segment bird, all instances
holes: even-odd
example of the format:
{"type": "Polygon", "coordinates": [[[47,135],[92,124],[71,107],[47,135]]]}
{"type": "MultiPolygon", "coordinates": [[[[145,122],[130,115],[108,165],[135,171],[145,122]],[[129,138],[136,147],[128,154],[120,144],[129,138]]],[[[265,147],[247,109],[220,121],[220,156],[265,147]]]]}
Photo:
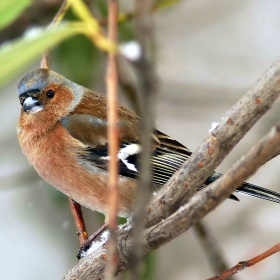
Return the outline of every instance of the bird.
{"type": "MultiPolygon", "coordinates": [[[[108,128],[106,97],[82,86],[49,69],[42,68],[31,72],[22,78],[18,86],[18,95],[21,106],[21,111],[17,128],[17,135],[22,151],[41,178],[45,181],[85,207],[103,213],[106,221],[109,212],[108,197],[108,167],[109,161],[107,132],[108,128]]],[[[138,157],[141,152],[141,146],[139,142],[139,133],[140,117],[125,106],[119,104],[117,109],[119,117],[120,143],[118,152],[119,166],[118,191],[119,193],[118,216],[128,218],[133,214],[136,193],[138,172],[138,157]]],[[[151,159],[153,188],[157,189],[164,185],[189,157],[192,153],[188,148],[164,133],[154,129],[153,134],[153,148],[151,159]]],[[[245,182],[235,191],[270,201],[280,203],[280,193],[245,182]]],[[[206,186],[223,175],[214,171],[202,187],[206,186]]],[[[230,197],[237,199],[234,195],[230,197]]]]}

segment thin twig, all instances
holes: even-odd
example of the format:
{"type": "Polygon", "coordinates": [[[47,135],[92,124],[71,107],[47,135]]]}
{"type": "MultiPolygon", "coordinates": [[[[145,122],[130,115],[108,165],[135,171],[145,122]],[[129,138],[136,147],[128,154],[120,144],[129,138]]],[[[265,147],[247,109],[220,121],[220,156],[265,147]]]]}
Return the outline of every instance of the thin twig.
{"type": "Polygon", "coordinates": [[[203,221],[198,221],[198,222],[194,224],[194,228],[206,254],[208,261],[212,269],[213,273],[220,273],[220,272],[225,270],[228,266],[226,261],[220,249],[219,250],[219,245],[208,229],[203,221]]]}
{"type": "Polygon", "coordinates": [[[140,131],[140,141],[142,148],[139,166],[140,174],[136,199],[136,209],[133,218],[133,234],[134,236],[132,248],[130,254],[132,266],[131,269],[131,279],[135,280],[140,279],[142,274],[143,246],[143,233],[146,216],[145,210],[151,195],[152,186],[151,179],[151,165],[150,160],[152,149],[152,135],[154,120],[154,102],[157,85],[157,81],[154,68],[152,51],[153,41],[153,23],[150,14],[152,4],[151,0],[137,0],[135,1],[137,17],[136,18],[136,26],[137,36],[140,47],[140,56],[138,60],[134,62],[139,73],[140,103],[141,116],[140,131]]]}
{"type": "MultiPolygon", "coordinates": [[[[116,232],[118,204],[118,178],[119,174],[118,163],[119,135],[117,106],[118,102],[117,97],[117,91],[118,87],[116,63],[116,53],[112,50],[108,52],[107,75],[106,80],[108,103],[108,129],[109,151],[110,160],[109,165],[109,209],[108,222],[107,220],[110,233],[109,245],[108,260],[105,272],[105,279],[109,280],[114,277],[117,265],[117,237],[116,232]]],[[[108,28],[108,39],[117,44],[117,25],[118,3],[116,0],[110,0],[108,4],[109,17],[108,28]]]]}
{"type": "Polygon", "coordinates": [[[237,264],[231,268],[218,275],[207,279],[208,280],[222,280],[227,278],[233,275],[238,273],[243,270],[254,265],[259,262],[280,251],[280,243],[278,243],[266,251],[251,259],[246,261],[241,261],[237,264]]]}
{"type": "Polygon", "coordinates": [[[64,0],[60,8],[57,13],[48,27],[48,29],[54,28],[61,22],[69,8],[70,8],[70,1],[66,0],[64,0]]]}
{"type": "Polygon", "coordinates": [[[137,81],[135,70],[135,69],[129,60],[127,60],[120,52],[117,58],[117,60],[118,80],[120,88],[121,88],[124,93],[126,99],[127,99],[131,106],[134,112],[139,115],[141,114],[140,106],[138,98],[138,94],[137,81]]]}
{"type": "MultiPolygon", "coordinates": [[[[150,8],[149,13],[151,14],[170,7],[171,6],[181,1],[179,0],[165,0],[161,1],[157,1],[156,3],[152,3],[152,5],[150,8]]],[[[127,21],[135,19],[137,17],[138,13],[134,11],[130,13],[123,13],[119,14],[118,21],[118,23],[122,23],[127,21]]],[[[102,18],[98,20],[98,21],[101,26],[106,26],[108,22],[107,19],[108,18],[102,18]]]]}
{"type": "Polygon", "coordinates": [[[40,67],[43,68],[50,69],[51,67],[51,55],[49,50],[47,50],[43,52],[40,64],[40,67]]]}
{"type": "MultiPolygon", "coordinates": [[[[64,0],[60,8],[55,16],[51,22],[48,27],[48,29],[55,28],[61,21],[65,15],[70,6],[70,4],[68,0],[64,0]]],[[[41,68],[45,68],[49,69],[51,64],[51,55],[49,50],[46,50],[42,55],[41,64],[41,68]]]]}

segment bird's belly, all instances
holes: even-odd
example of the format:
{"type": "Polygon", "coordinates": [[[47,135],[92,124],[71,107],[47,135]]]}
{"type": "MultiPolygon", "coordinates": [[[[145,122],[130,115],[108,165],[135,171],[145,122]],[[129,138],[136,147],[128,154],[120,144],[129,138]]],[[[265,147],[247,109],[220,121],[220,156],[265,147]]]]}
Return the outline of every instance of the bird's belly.
{"type": "MultiPolygon", "coordinates": [[[[24,153],[37,172],[40,177],[51,185],[79,203],[84,206],[107,215],[109,210],[108,200],[109,196],[108,187],[108,174],[106,170],[102,170],[97,168],[90,171],[80,164],[77,158],[77,141],[73,138],[73,142],[69,142],[69,138],[63,141],[65,131],[61,130],[55,134],[59,134],[59,141],[49,139],[49,137],[43,137],[37,141],[20,141],[21,146],[24,153]]],[[[133,208],[136,184],[136,180],[121,176],[120,175],[118,188],[119,190],[119,205],[118,216],[127,217],[131,215],[133,208]]]]}
{"type": "MultiPolygon", "coordinates": [[[[91,209],[107,215],[109,208],[108,175],[107,171],[102,170],[98,170],[98,173],[90,173],[81,166],[76,166],[72,164],[66,159],[62,162],[55,159],[56,156],[49,156],[44,159],[44,164],[35,162],[34,167],[38,174],[42,178],[51,185],[55,187],[62,192],[82,205],[91,209]],[[48,167],[52,166],[55,165],[55,170],[48,167]]],[[[119,206],[118,215],[124,217],[130,216],[133,209],[134,196],[136,185],[136,181],[132,179],[119,176],[119,206]]]]}

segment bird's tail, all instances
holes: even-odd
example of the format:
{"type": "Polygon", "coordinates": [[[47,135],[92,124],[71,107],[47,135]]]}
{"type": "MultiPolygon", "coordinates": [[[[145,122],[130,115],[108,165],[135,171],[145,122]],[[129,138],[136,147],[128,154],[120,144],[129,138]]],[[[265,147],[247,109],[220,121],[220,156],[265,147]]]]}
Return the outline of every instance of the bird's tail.
{"type": "Polygon", "coordinates": [[[237,190],[236,191],[247,195],[257,197],[266,200],[278,203],[280,204],[280,193],[267,189],[260,187],[256,185],[245,182],[244,182],[241,187],[237,188],[237,190]]]}
{"type": "MultiPolygon", "coordinates": [[[[241,185],[241,186],[236,189],[236,192],[243,193],[243,194],[251,196],[270,201],[280,204],[280,193],[252,184],[245,182],[241,185]]],[[[213,175],[208,178],[205,183],[207,185],[213,182],[217,179],[223,175],[214,171],[213,175]]],[[[236,200],[239,200],[233,195],[229,197],[236,200]]]]}

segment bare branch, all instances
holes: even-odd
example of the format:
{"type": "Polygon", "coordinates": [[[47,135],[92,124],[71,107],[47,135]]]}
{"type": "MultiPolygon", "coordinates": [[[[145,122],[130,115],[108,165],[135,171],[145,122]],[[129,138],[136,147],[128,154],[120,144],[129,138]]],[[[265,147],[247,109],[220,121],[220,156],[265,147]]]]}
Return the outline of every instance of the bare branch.
{"type": "Polygon", "coordinates": [[[151,178],[151,165],[150,161],[152,150],[152,137],[154,118],[154,101],[157,88],[157,81],[154,68],[152,52],[153,40],[153,23],[150,15],[150,11],[152,7],[152,0],[135,0],[136,10],[136,25],[137,37],[140,47],[140,58],[134,63],[139,73],[140,95],[140,111],[141,115],[140,132],[141,153],[139,162],[140,168],[139,166],[140,173],[136,198],[136,207],[133,219],[133,236],[134,236],[132,248],[130,252],[132,266],[131,273],[131,279],[136,280],[142,278],[141,263],[144,255],[142,247],[144,226],[146,217],[145,210],[150,199],[152,187],[151,178]]]}
{"type": "Polygon", "coordinates": [[[266,251],[255,257],[251,259],[246,261],[242,261],[238,263],[238,264],[231,268],[216,276],[212,277],[206,280],[221,280],[229,277],[233,275],[238,273],[243,270],[254,265],[259,262],[280,251],[280,243],[278,243],[266,251]]]}
{"type": "MultiPolygon", "coordinates": [[[[272,105],[279,95],[280,89],[279,77],[280,71],[280,63],[278,60],[265,74],[249,92],[228,113],[219,126],[202,144],[192,156],[187,164],[178,172],[174,176],[164,188],[165,193],[161,192],[160,196],[152,201],[154,206],[156,201],[164,210],[157,206],[158,216],[156,215],[155,208],[149,208],[155,220],[159,221],[156,225],[149,216],[150,223],[154,224],[144,231],[144,253],[147,254],[173,239],[185,231],[192,225],[212,210],[225,199],[266,161],[274,155],[279,148],[280,142],[280,122],[254,147],[222,177],[206,188],[191,198],[188,203],[180,207],[180,204],[186,199],[178,198],[172,199],[169,193],[176,189],[182,194],[189,194],[189,188],[185,187],[191,185],[194,189],[202,184],[211,173],[214,168],[225,156],[230,150],[242,137],[245,133],[272,105]],[[179,209],[174,213],[163,220],[164,215],[175,209],[179,209]],[[194,180],[195,184],[189,180],[184,184],[186,178],[190,178],[194,180]],[[188,191],[182,192],[182,185],[188,191]]],[[[75,279],[77,271],[79,272],[79,279],[101,279],[104,267],[103,259],[106,254],[108,244],[106,244],[94,253],[85,257],[76,264],[68,273],[64,279],[75,279]]],[[[118,250],[119,254],[119,260],[118,273],[130,267],[130,260],[127,253],[131,250],[131,230],[127,230],[119,230],[118,250]]]]}
{"type": "Polygon", "coordinates": [[[162,244],[169,241],[185,231],[191,226],[211,211],[224,200],[228,198],[232,192],[254,173],[265,162],[278,150],[280,143],[280,122],[275,126],[269,132],[220,178],[203,190],[192,197],[186,205],[180,207],[179,210],[164,220],[147,230],[147,241],[151,244],[153,249],[158,248],[157,244],[163,245],[162,244]]]}
{"type": "Polygon", "coordinates": [[[222,119],[220,123],[208,137],[196,150],[192,155],[172,177],[166,185],[162,187],[157,196],[153,198],[148,212],[147,227],[157,223],[171,214],[175,211],[193,195],[203,184],[217,166],[222,162],[225,157],[262,115],[269,110],[275,100],[279,97],[280,89],[280,59],[271,66],[257,82],[227,113],[222,119]],[[202,154],[208,155],[202,162],[202,154]]]}

